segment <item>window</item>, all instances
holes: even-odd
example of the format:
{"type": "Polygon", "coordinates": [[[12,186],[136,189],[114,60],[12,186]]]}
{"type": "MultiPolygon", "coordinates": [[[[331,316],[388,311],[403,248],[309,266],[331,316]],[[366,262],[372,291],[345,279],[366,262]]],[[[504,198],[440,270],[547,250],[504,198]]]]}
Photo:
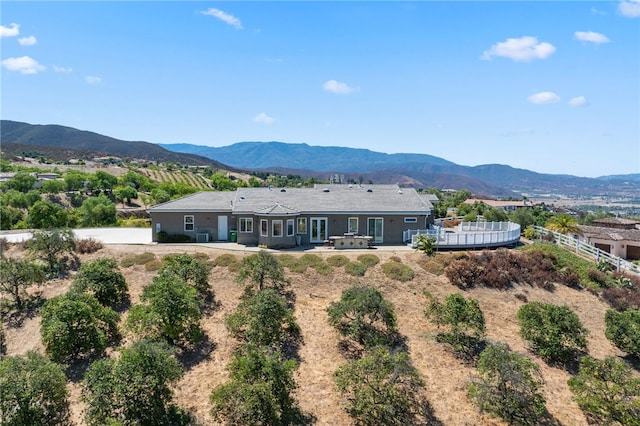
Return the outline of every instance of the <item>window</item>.
{"type": "Polygon", "coordinates": [[[253,218],[240,218],[240,232],[245,233],[252,233],[253,231],[253,218]]]}
{"type": "Polygon", "coordinates": [[[184,231],[194,231],[195,227],[194,226],[194,216],[192,215],[185,215],[184,218],[184,231]]]}
{"type": "Polygon", "coordinates": [[[297,233],[302,234],[306,234],[307,232],[307,218],[303,218],[305,217],[301,218],[298,218],[297,221],[297,233]]]}
{"type": "Polygon", "coordinates": [[[292,219],[288,219],[287,222],[287,236],[293,236],[294,234],[294,220],[292,219]]]}
{"type": "Polygon", "coordinates": [[[358,234],[358,218],[356,217],[349,217],[348,220],[348,233],[358,234]]]}
{"type": "Polygon", "coordinates": [[[268,221],[265,219],[261,219],[261,236],[266,237],[268,236],[268,221]]]}
{"type": "Polygon", "coordinates": [[[282,237],[283,235],[283,224],[282,220],[273,220],[272,223],[272,236],[275,237],[282,237]]]}
{"type": "Polygon", "coordinates": [[[417,223],[417,217],[405,217],[404,220],[405,223],[417,223]]]}

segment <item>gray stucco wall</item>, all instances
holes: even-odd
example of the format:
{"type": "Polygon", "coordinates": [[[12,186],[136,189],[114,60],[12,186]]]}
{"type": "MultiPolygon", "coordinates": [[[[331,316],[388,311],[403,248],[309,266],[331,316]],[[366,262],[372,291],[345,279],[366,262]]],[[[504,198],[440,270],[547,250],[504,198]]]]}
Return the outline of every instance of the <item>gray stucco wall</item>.
{"type": "MultiPolygon", "coordinates": [[[[228,214],[215,212],[175,213],[155,212],[152,216],[152,241],[158,242],[158,231],[163,231],[170,235],[184,235],[189,236],[191,240],[196,241],[196,234],[201,233],[209,233],[209,241],[217,241],[221,239],[218,234],[218,220],[219,216],[223,216],[227,217],[227,230],[236,229],[235,218],[228,214]],[[190,231],[185,231],[184,220],[185,215],[194,217],[194,229],[190,231]]],[[[228,239],[228,231],[227,235],[222,238],[223,239],[228,239]]]]}

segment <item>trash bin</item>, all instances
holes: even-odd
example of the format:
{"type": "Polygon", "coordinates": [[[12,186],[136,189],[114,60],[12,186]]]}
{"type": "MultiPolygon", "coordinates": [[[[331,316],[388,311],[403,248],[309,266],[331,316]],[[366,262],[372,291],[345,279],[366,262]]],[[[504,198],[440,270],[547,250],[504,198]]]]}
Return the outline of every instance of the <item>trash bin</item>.
{"type": "Polygon", "coordinates": [[[237,242],[237,230],[230,230],[229,233],[229,238],[231,242],[237,242]]]}

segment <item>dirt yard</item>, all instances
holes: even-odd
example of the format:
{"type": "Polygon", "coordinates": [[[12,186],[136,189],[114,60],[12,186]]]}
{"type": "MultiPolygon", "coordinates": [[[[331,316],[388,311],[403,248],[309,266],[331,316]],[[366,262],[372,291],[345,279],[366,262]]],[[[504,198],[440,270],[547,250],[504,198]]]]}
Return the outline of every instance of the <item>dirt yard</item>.
{"type": "MultiPolygon", "coordinates": [[[[309,268],[302,274],[287,272],[296,296],[295,315],[302,330],[304,340],[300,348],[301,363],[296,378],[299,388],[296,395],[304,412],[315,417],[318,425],[351,425],[350,419],[342,410],[340,397],[336,390],[332,374],[345,360],[338,349],[339,335],[328,324],[325,310],[330,303],[339,299],[342,291],[356,283],[376,286],[394,306],[400,331],[406,337],[412,361],[426,383],[425,394],[433,408],[436,416],[444,425],[503,425],[501,421],[479,413],[466,397],[467,384],[475,370],[455,358],[432,338],[437,329],[423,316],[427,301],[422,292],[427,290],[440,299],[453,292],[461,292],[444,277],[428,273],[419,266],[422,255],[416,252],[395,252],[380,250],[368,251],[377,255],[382,263],[396,255],[416,272],[414,279],[407,283],[392,281],[383,274],[379,264],[369,269],[364,277],[357,279],[344,273],[342,268],[335,268],[332,274],[324,276],[309,268]]],[[[527,355],[539,365],[545,380],[544,394],[549,412],[562,426],[586,425],[587,421],[573,400],[567,385],[568,373],[561,369],[550,367],[528,352],[518,333],[517,310],[523,303],[516,295],[528,300],[567,305],[576,312],[589,331],[589,354],[599,358],[609,355],[623,355],[604,337],[604,314],[608,306],[591,293],[558,286],[554,292],[530,287],[520,287],[507,291],[476,289],[465,292],[464,296],[478,299],[486,319],[488,338],[508,343],[512,349],[527,355]]],[[[237,343],[224,328],[224,318],[238,305],[241,289],[234,281],[235,275],[225,267],[213,267],[210,280],[220,307],[204,317],[203,326],[211,345],[200,358],[188,360],[188,368],[175,390],[175,400],[182,407],[192,412],[203,425],[215,424],[209,415],[209,396],[213,388],[227,381],[226,366],[237,343]]],[[[169,253],[205,253],[211,261],[227,251],[193,246],[158,245],[140,246],[110,245],[91,255],[81,256],[82,261],[103,257],[113,257],[119,261],[145,251],[154,253],[158,259],[169,253]]],[[[9,355],[22,354],[30,350],[44,352],[39,333],[39,316],[24,319],[17,325],[5,324],[9,355]]],[[[121,269],[130,287],[131,304],[138,303],[142,287],[151,281],[156,272],[147,272],[142,264],[121,269]]],[[[69,382],[73,419],[79,425],[83,424],[79,383],[69,382]]],[[[37,290],[46,298],[65,292],[71,281],[67,279],[51,282],[37,290]]],[[[355,258],[363,252],[340,251],[346,256],[355,258]]],[[[252,253],[235,251],[231,252],[239,258],[252,253]]],[[[336,252],[318,253],[325,259],[336,252]]],[[[14,247],[8,254],[19,255],[14,247]]]]}

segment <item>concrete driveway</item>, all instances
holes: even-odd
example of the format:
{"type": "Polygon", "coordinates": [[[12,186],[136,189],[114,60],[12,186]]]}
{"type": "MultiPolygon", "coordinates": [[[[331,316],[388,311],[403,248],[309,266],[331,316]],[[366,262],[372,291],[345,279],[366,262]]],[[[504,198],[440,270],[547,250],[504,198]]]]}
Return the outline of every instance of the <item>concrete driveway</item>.
{"type": "MultiPolygon", "coordinates": [[[[151,238],[152,232],[151,228],[82,228],[72,230],[77,239],[87,239],[92,238],[106,244],[149,244],[152,242],[151,238]]],[[[32,237],[32,232],[0,231],[0,237],[5,239],[11,243],[15,243],[25,241],[32,237]]]]}

